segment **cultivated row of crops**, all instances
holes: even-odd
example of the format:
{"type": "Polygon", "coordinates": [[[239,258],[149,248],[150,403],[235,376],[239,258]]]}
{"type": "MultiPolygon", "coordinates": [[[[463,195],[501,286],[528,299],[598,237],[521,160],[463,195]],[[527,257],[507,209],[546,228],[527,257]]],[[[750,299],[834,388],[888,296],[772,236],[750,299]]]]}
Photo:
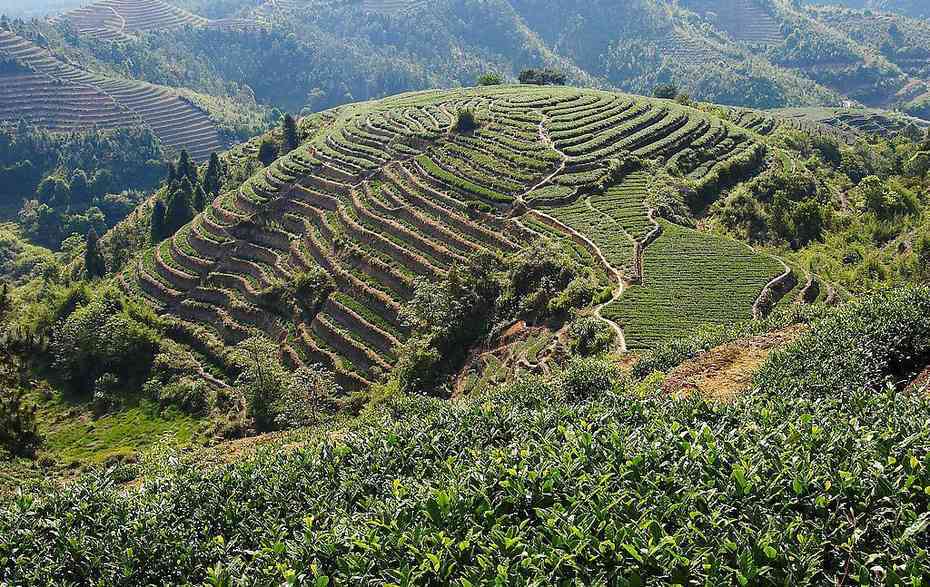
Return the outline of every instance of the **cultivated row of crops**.
{"type": "MultiPolygon", "coordinates": [[[[175,236],[144,256],[123,281],[181,320],[210,324],[218,345],[233,345],[256,334],[277,340],[283,360],[293,366],[320,362],[335,370],[346,388],[363,388],[395,364],[394,348],[409,335],[399,311],[413,297],[416,278],[439,279],[476,252],[514,252],[537,238],[559,239],[574,256],[595,267],[606,281],[622,271],[629,279],[642,274],[643,248],[658,232],[645,203],[651,180],[647,172],[627,172],[611,179],[616,168],[586,159],[599,152],[630,156],[629,147],[663,161],[690,148],[689,165],[725,166],[753,141],[733,126],[677,105],[615,94],[567,89],[504,86],[479,90],[417,93],[325,112],[303,122],[310,135],[303,145],[216,200],[175,236]],[[302,276],[322,273],[330,277],[335,292],[310,311],[276,296],[302,276]],[[478,128],[457,130],[458,116],[465,111],[473,113],[478,128]],[[532,210],[513,219],[509,213],[515,204],[532,210]]],[[[757,259],[741,248],[744,262],[702,261],[716,272],[707,289],[723,282],[720,298],[729,298],[737,284],[752,282],[754,299],[771,276],[767,269],[749,268],[757,259]],[[766,273],[761,285],[751,271],[766,273]]],[[[715,297],[703,295],[678,310],[694,313],[694,322],[745,318],[741,296],[730,313],[714,313],[715,297]]],[[[646,257],[648,282],[665,281],[666,257],[646,257]]],[[[654,321],[670,331],[687,326],[674,314],[664,315],[662,302],[656,304],[654,321]]],[[[725,260],[734,245],[707,241],[707,248],[694,253],[725,260]]],[[[682,263],[692,251],[690,247],[668,262],[682,263]]],[[[662,339],[643,337],[640,347],[662,339]]]]}
{"type": "Polygon", "coordinates": [[[749,247],[738,242],[661,221],[662,234],[644,252],[643,284],[630,287],[617,302],[608,307],[605,315],[623,325],[629,347],[633,349],[650,348],[693,331],[702,324],[722,324],[753,318],[753,306],[767,284],[785,270],[776,259],[755,252],[749,247]]]}
{"type": "Polygon", "coordinates": [[[7,30],[0,30],[0,57],[15,60],[31,71],[27,74],[2,77],[5,96],[0,109],[0,123],[16,123],[22,120],[56,130],[88,129],[94,127],[107,127],[145,125],[167,146],[177,150],[186,149],[195,160],[202,161],[225,147],[215,124],[205,112],[171,89],[142,82],[111,78],[91,73],[58,59],[38,45],[7,30]]]}
{"type": "Polygon", "coordinates": [[[53,19],[53,22],[65,22],[81,34],[85,34],[104,40],[122,39],[128,34],[150,31],[168,30],[185,26],[201,26],[207,24],[207,19],[200,17],[171,5],[161,0],[101,0],[65,13],[53,19]]]}
{"type": "Polygon", "coordinates": [[[635,389],[607,363],[579,360],[546,380],[527,376],[518,384],[455,402],[419,397],[394,399],[366,413],[361,419],[312,432],[238,464],[204,468],[202,454],[190,459],[164,454],[149,477],[130,490],[116,483],[134,474],[125,467],[66,486],[40,487],[0,503],[0,581],[12,584],[283,584],[330,585],[357,584],[809,585],[856,584],[922,585],[930,565],[927,510],[930,505],[930,436],[927,395],[884,385],[930,361],[930,293],[925,289],[887,294],[817,324],[795,344],[771,359],[756,378],[761,389],[727,404],[674,398],[641,384],[635,389]]]}

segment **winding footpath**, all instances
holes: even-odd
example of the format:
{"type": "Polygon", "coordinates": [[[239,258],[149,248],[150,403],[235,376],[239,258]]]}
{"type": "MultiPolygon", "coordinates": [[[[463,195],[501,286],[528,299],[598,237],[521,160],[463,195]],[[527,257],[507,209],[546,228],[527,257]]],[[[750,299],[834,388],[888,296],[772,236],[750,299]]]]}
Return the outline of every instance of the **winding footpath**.
{"type": "MultiPolygon", "coordinates": [[[[606,271],[610,279],[615,285],[611,299],[599,305],[594,308],[594,315],[607,324],[615,333],[617,337],[617,345],[620,353],[625,353],[628,349],[623,329],[616,323],[603,315],[603,309],[621,298],[625,291],[626,283],[624,275],[622,271],[612,266],[599,247],[586,236],[552,216],[536,209],[527,209],[526,214],[535,217],[544,223],[572,236],[574,240],[586,248],[598,261],[606,271]]],[[[561,162],[557,169],[518,197],[518,203],[525,206],[525,196],[530,193],[545,186],[565,171],[569,158],[566,154],[559,149],[549,135],[545,128],[546,116],[539,123],[539,134],[540,140],[560,156],[561,162]]],[[[575,192],[577,196],[577,187],[575,192]]]]}

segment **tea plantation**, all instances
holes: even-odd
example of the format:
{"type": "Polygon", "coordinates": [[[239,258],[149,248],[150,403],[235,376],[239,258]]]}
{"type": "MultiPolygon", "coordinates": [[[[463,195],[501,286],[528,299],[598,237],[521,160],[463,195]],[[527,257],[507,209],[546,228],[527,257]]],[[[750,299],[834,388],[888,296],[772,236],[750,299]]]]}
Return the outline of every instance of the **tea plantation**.
{"type": "Polygon", "coordinates": [[[303,120],[304,143],[215,199],[188,225],[147,253],[119,278],[124,289],[185,324],[209,326],[212,348],[230,347],[256,335],[278,342],[284,362],[293,368],[319,363],[334,371],[345,389],[365,389],[396,365],[395,346],[411,334],[400,312],[414,297],[418,279],[439,280],[476,254],[506,254],[525,250],[538,240],[568,242],[584,264],[591,265],[617,290],[636,282],[647,282],[642,294],[611,307],[610,320],[631,328],[637,348],[651,346],[676,333],[688,333],[704,322],[730,323],[752,318],[754,302],[768,293],[768,282],[783,272],[780,264],[728,239],[691,234],[685,244],[673,226],[652,246],[660,230],[647,199],[668,182],[658,176],[668,166],[696,193],[708,193],[764,171],[766,146],[726,120],[673,102],[590,90],[528,86],[502,86],[464,90],[419,92],[329,110],[303,120]],[[323,271],[338,291],[311,313],[270,302],[266,294],[300,275],[323,271]],[[459,129],[461,114],[468,112],[475,128],[459,129]],[[690,265],[688,275],[678,275],[680,263],[690,265]],[[680,305],[675,295],[686,295],[688,304],[680,305]]]}
{"type": "Polygon", "coordinates": [[[349,422],[320,428],[298,440],[237,464],[204,469],[200,459],[166,454],[139,487],[123,488],[116,473],[102,473],[66,487],[26,491],[0,505],[0,580],[12,584],[387,584],[579,584],[608,585],[689,584],[817,585],[841,583],[922,585],[927,580],[930,512],[930,435],[927,397],[898,384],[930,361],[930,290],[923,288],[886,293],[814,322],[800,340],[773,356],[757,375],[757,390],[727,404],[674,398],[626,378],[607,362],[577,359],[551,378],[531,378],[458,402],[413,397],[388,400],[349,422]],[[854,351],[854,360],[828,362],[830,356],[854,351]]]}

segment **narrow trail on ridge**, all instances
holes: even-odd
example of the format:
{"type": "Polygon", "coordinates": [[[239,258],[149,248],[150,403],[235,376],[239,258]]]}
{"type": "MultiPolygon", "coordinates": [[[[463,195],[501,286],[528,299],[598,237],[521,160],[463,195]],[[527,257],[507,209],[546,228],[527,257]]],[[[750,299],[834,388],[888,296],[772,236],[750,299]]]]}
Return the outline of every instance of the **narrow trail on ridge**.
{"type": "MultiPolygon", "coordinates": [[[[598,246],[586,236],[552,216],[539,210],[528,208],[526,213],[538,217],[547,224],[557,227],[577,240],[582,242],[595,256],[607,272],[609,277],[615,284],[614,293],[610,300],[595,307],[594,312],[595,316],[606,323],[617,334],[617,346],[620,353],[625,353],[628,349],[625,336],[621,326],[605,317],[602,312],[605,307],[618,300],[624,293],[626,286],[625,276],[622,271],[611,264],[598,246]]],[[[548,133],[545,124],[548,117],[544,114],[539,126],[539,139],[560,156],[561,162],[556,170],[519,196],[517,201],[521,204],[526,205],[525,199],[526,195],[547,185],[556,177],[564,172],[567,166],[569,158],[564,152],[559,149],[548,133]]],[[[567,323],[556,334],[553,341],[558,341],[564,334],[568,327],[567,323]]],[[[576,187],[575,193],[579,192],[576,187]]]]}

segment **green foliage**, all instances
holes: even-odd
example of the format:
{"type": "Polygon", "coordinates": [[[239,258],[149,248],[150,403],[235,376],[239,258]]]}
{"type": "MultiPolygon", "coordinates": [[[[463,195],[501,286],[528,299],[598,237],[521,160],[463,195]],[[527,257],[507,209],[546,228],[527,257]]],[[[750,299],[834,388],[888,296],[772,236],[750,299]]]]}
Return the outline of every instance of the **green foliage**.
{"type": "Polygon", "coordinates": [[[38,430],[36,418],[36,406],[28,403],[22,390],[0,388],[0,449],[13,456],[33,456],[36,450],[41,443],[41,437],[38,430]]]}
{"type": "Polygon", "coordinates": [[[765,392],[775,394],[808,394],[814,397],[846,390],[866,389],[878,392],[887,385],[900,386],[907,383],[930,363],[930,290],[925,287],[911,287],[879,293],[861,302],[855,302],[814,324],[813,329],[787,348],[773,354],[757,375],[756,382],[765,392]]]}
{"type": "Polygon", "coordinates": [[[279,154],[278,146],[269,138],[264,138],[260,144],[258,155],[258,157],[262,164],[266,167],[272,163],[278,158],[279,154]]]}
{"type": "Polygon", "coordinates": [[[53,133],[23,125],[14,129],[7,127],[0,129],[0,207],[19,210],[19,223],[35,243],[55,249],[72,234],[84,235],[92,227],[100,233],[124,218],[141,199],[141,195],[126,190],[152,188],[157,182],[164,152],[150,131],[138,128],[107,131],[92,131],[68,133],[53,133]]]}
{"type": "Polygon", "coordinates": [[[159,199],[154,204],[151,212],[150,221],[150,235],[152,243],[159,243],[167,237],[168,233],[165,222],[166,211],[164,203],[159,199]]]}
{"type": "Polygon", "coordinates": [[[616,338],[616,332],[602,319],[593,315],[583,315],[575,319],[569,327],[569,334],[572,338],[571,343],[571,349],[573,353],[582,357],[587,357],[609,351],[616,338]]]}
{"type": "Polygon", "coordinates": [[[164,228],[166,237],[174,234],[183,226],[193,219],[195,212],[192,201],[194,188],[190,181],[187,177],[183,177],[179,183],[173,183],[168,187],[167,200],[165,206],[165,213],[164,228]]]}
{"type": "Polygon", "coordinates": [[[268,431],[274,428],[278,413],[277,403],[281,396],[281,391],[287,387],[288,373],[278,360],[278,350],[275,344],[265,338],[255,337],[246,340],[238,344],[235,349],[236,360],[240,363],[241,372],[236,381],[236,386],[243,394],[246,403],[247,413],[254,423],[257,431],[268,431]]]}
{"type": "Polygon", "coordinates": [[[342,395],[342,390],[331,371],[318,364],[300,367],[290,375],[288,384],[281,390],[280,407],[275,422],[280,428],[293,428],[310,425],[321,420],[325,414],[333,409],[333,399],[342,395]]]}
{"type": "Polygon", "coordinates": [[[653,92],[654,97],[665,99],[675,99],[679,94],[678,87],[674,84],[663,84],[656,87],[653,92]]]}
{"type": "Polygon", "coordinates": [[[307,584],[492,584],[611,584],[625,579],[644,584],[832,584],[849,575],[866,584],[879,574],[889,583],[918,583],[926,570],[925,528],[930,480],[930,441],[924,424],[930,406],[923,395],[840,387],[827,394],[755,393],[726,404],[674,399],[658,392],[639,396],[608,364],[578,361],[550,381],[529,377],[510,387],[454,402],[396,395],[336,432],[311,433],[306,445],[292,451],[267,450],[244,463],[205,468],[199,459],[165,458],[157,480],[145,481],[138,491],[127,491],[106,474],[92,475],[67,486],[45,486],[3,503],[0,513],[0,577],[14,585],[51,582],[106,583],[284,583],[290,577],[307,584]],[[611,520],[605,524],[582,524],[579,520],[611,520]]]}
{"type": "Polygon", "coordinates": [[[80,392],[91,393],[100,378],[107,375],[117,378],[126,390],[138,389],[147,377],[159,345],[159,337],[156,331],[136,319],[137,311],[134,304],[112,289],[106,288],[89,296],[82,289],[71,290],[80,297],[72,295],[60,305],[61,322],[55,327],[51,347],[56,371],[64,381],[80,392]]]}
{"type": "Polygon", "coordinates": [[[106,274],[107,270],[105,261],[99,249],[99,238],[95,230],[91,229],[87,234],[85,240],[84,262],[85,270],[90,278],[103,278],[106,274]]]}
{"type": "Polygon", "coordinates": [[[207,195],[213,197],[219,195],[223,182],[223,178],[224,172],[219,158],[216,153],[211,153],[211,155],[206,172],[205,171],[203,182],[203,187],[207,195]]]}
{"type": "Polygon", "coordinates": [[[565,85],[567,80],[565,74],[560,71],[553,69],[525,69],[519,75],[519,80],[521,84],[538,85],[565,85]]]}
{"type": "Polygon", "coordinates": [[[457,133],[470,133],[476,130],[479,125],[473,111],[469,109],[463,109],[457,113],[454,127],[457,133]]]}
{"type": "Polygon", "coordinates": [[[292,115],[286,114],[282,121],[282,129],[283,139],[281,147],[281,156],[289,153],[295,149],[300,145],[300,137],[296,121],[292,115]]]}
{"type": "Polygon", "coordinates": [[[767,283],[784,271],[774,258],[764,255],[737,241],[675,225],[661,219],[662,235],[646,249],[647,278],[643,284],[628,288],[619,299],[605,309],[605,316],[623,326],[628,346],[633,349],[653,348],[669,340],[694,333],[707,324],[729,324],[751,319],[753,306],[767,283]]]}
{"type": "Polygon", "coordinates": [[[502,75],[496,72],[490,72],[482,74],[478,77],[476,85],[481,86],[492,86],[501,85],[504,83],[504,79],[502,75]]]}

